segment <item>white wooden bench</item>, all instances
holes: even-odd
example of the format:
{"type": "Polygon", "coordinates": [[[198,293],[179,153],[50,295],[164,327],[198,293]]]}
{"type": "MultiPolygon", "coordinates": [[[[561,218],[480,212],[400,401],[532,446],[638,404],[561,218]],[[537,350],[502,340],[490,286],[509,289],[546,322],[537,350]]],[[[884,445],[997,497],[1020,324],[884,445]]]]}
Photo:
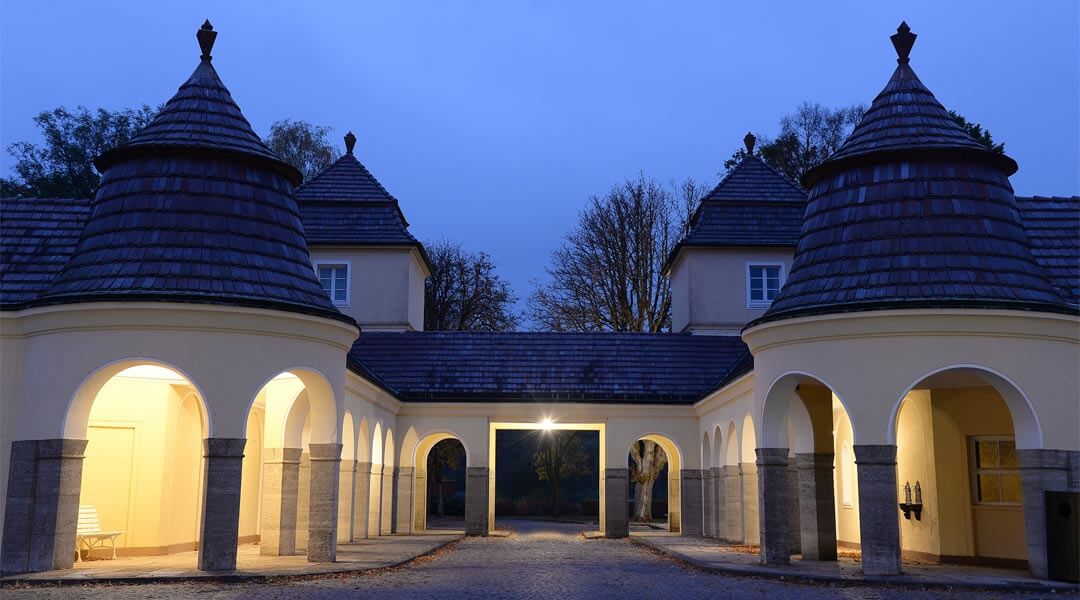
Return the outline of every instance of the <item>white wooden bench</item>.
{"type": "Polygon", "coordinates": [[[124,533],[123,531],[102,531],[98,513],[93,505],[80,505],[77,532],[77,545],[76,552],[78,560],[82,561],[81,551],[84,546],[88,553],[96,548],[104,548],[107,541],[112,547],[112,558],[117,559],[116,552],[115,539],[124,533]]]}

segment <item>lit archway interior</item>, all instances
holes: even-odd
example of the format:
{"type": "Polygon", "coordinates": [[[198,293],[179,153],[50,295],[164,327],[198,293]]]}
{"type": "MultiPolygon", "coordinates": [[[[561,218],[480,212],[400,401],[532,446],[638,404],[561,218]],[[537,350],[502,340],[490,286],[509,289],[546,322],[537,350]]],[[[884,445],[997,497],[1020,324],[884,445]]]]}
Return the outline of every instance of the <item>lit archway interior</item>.
{"type": "MultiPolygon", "coordinates": [[[[670,532],[681,532],[681,456],[675,443],[668,437],[656,434],[650,434],[641,437],[634,443],[643,442],[649,442],[658,446],[664,454],[665,464],[660,475],[666,472],[666,487],[667,525],[670,532]]],[[[632,501],[644,493],[637,482],[633,480],[634,466],[634,459],[628,454],[627,460],[631,475],[629,483],[630,487],[628,497],[632,501]]],[[[637,511],[637,506],[632,505],[628,513],[632,522],[637,511]]],[[[654,494],[651,499],[654,505],[659,500],[654,494]]]]}

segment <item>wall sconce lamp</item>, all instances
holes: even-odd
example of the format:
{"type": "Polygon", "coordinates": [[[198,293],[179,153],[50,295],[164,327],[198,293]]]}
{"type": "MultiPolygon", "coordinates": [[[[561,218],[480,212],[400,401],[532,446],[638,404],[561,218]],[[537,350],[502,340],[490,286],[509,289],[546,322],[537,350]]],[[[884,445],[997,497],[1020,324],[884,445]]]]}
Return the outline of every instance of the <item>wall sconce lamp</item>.
{"type": "Polygon", "coordinates": [[[921,522],[921,515],[923,506],[922,499],[921,484],[917,479],[914,489],[914,502],[912,502],[912,488],[909,482],[905,482],[904,489],[904,493],[905,501],[898,505],[903,512],[905,519],[910,520],[913,513],[916,520],[921,522]]]}

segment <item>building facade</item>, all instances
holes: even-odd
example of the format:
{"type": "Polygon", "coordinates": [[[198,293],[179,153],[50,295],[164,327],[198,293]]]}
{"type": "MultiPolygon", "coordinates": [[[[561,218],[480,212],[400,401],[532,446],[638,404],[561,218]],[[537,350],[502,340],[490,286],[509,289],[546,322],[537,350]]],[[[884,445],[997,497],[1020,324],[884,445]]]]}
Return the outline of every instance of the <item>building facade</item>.
{"type": "Polygon", "coordinates": [[[0,484],[3,574],[71,567],[80,507],[94,506],[106,528],[121,530],[120,554],[139,555],[198,550],[200,569],[231,570],[239,543],[259,542],[262,555],[306,554],[310,561],[333,561],[339,542],[426,528],[426,456],[437,442],[455,437],[466,450],[466,530],[480,536],[493,528],[497,430],[547,427],[600,432],[600,527],[609,538],[627,536],[628,449],[639,439],[655,441],[669,457],[669,524],[673,531],[759,545],[762,563],[836,559],[838,549],[859,549],[866,574],[900,574],[903,558],[1015,566],[1048,578],[1057,557],[1047,542],[1047,492],[1080,493],[1080,319],[1080,198],[1015,197],[1008,180],[1017,163],[972,141],[916,76],[907,58],[916,37],[903,24],[893,38],[900,64],[841,150],[795,184],[749,153],[700,204],[688,235],[669,256],[673,334],[460,333],[423,331],[424,285],[431,266],[396,200],[356,158],[356,137],[346,135],[346,155],[308,182],[271,153],[252,130],[212,65],[213,28],[199,29],[200,63],[159,115],[132,140],[97,159],[103,186],[92,199],[4,199],[0,323],[0,484]]]}

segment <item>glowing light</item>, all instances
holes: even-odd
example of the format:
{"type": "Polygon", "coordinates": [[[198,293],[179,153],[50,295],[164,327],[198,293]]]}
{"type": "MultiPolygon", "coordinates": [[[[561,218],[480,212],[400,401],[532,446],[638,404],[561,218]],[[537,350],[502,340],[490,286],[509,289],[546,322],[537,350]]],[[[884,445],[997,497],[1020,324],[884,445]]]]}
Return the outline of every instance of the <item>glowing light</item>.
{"type": "Polygon", "coordinates": [[[540,428],[546,431],[551,431],[554,427],[554,421],[550,418],[544,418],[540,424],[540,428]]]}

